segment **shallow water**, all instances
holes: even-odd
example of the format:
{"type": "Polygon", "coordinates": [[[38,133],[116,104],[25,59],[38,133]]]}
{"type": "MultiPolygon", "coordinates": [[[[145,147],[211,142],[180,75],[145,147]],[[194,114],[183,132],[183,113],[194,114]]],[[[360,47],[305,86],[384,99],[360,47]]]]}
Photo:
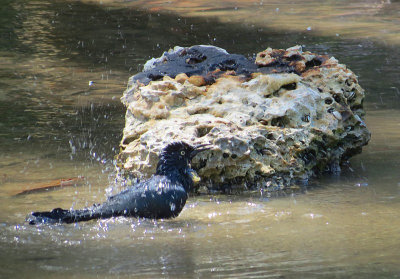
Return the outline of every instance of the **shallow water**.
{"type": "MultiPolygon", "coordinates": [[[[189,11],[185,0],[174,10],[180,14],[172,14],[168,5],[157,5],[151,0],[151,9],[134,10],[141,1],[126,3],[8,0],[1,3],[0,15],[0,278],[201,278],[205,277],[218,278],[396,278],[400,277],[400,127],[400,82],[398,78],[400,59],[397,41],[382,36],[398,34],[399,3],[369,2],[372,8],[360,9],[360,2],[350,0],[348,13],[359,15],[354,17],[366,27],[346,28],[346,35],[335,36],[345,24],[333,28],[324,23],[318,32],[296,29],[294,22],[310,27],[315,20],[304,6],[281,4],[279,12],[291,12],[291,20],[287,25],[276,26],[288,17],[277,15],[275,25],[260,20],[253,24],[242,20],[254,12],[254,1],[218,2],[220,6],[205,13],[207,2],[195,1],[197,6],[189,11]],[[307,50],[333,55],[359,75],[361,84],[366,90],[367,125],[372,133],[371,142],[339,176],[320,177],[302,191],[271,198],[256,192],[243,195],[210,195],[192,196],[181,215],[173,220],[156,221],[119,218],[71,225],[29,226],[24,221],[29,211],[51,209],[55,207],[78,208],[104,200],[110,191],[117,192],[122,187],[114,184],[114,156],[117,152],[124,123],[124,108],[118,102],[129,76],[139,71],[146,60],[175,45],[211,44],[220,46],[233,53],[243,53],[250,56],[268,46],[284,48],[297,44],[304,44],[307,50]],[[84,176],[79,185],[55,190],[15,196],[21,190],[56,179],[84,176]]],[[[328,18],[339,21],[337,1],[331,1],[322,8],[328,18]]],[[[260,1],[264,4],[256,12],[269,14],[265,6],[276,9],[275,2],[260,1]]],[[[308,1],[306,7],[312,7],[316,2],[308,1]]]]}

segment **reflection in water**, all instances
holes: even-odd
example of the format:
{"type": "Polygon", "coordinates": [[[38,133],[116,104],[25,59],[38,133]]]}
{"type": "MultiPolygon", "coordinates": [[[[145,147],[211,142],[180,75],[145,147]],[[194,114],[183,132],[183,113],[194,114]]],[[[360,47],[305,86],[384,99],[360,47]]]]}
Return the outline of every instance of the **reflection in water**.
{"type": "Polygon", "coordinates": [[[0,9],[0,242],[1,278],[25,277],[34,278],[96,278],[100,277],[137,278],[247,277],[319,278],[323,277],[394,278],[400,274],[398,263],[400,238],[400,176],[399,81],[400,53],[396,47],[398,43],[398,1],[352,1],[341,7],[334,0],[324,3],[309,1],[297,5],[266,1],[140,1],[96,4],[92,2],[7,0],[0,9]],[[178,219],[158,221],[118,218],[71,225],[29,227],[23,221],[30,210],[48,210],[55,206],[80,208],[105,199],[105,193],[121,186],[113,184],[114,173],[113,156],[117,153],[124,119],[124,107],[118,102],[128,77],[140,70],[146,60],[175,45],[189,46],[194,44],[215,44],[233,53],[243,53],[249,56],[269,46],[282,49],[301,43],[310,51],[334,55],[359,75],[361,84],[367,91],[367,124],[372,133],[372,140],[362,154],[352,159],[351,164],[340,176],[319,178],[302,193],[284,194],[278,198],[267,198],[255,192],[240,196],[193,196],[178,219]],[[83,185],[17,197],[13,195],[27,186],[52,180],[79,176],[85,176],[83,185]],[[139,11],[132,8],[138,5],[146,8],[139,11]],[[168,12],[172,6],[179,16],[168,12]]]}

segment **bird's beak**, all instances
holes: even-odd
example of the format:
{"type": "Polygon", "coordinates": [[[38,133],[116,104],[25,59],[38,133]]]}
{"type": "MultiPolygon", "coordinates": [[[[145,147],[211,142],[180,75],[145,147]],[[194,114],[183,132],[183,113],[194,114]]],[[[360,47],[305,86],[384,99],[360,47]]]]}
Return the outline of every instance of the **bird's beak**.
{"type": "Polygon", "coordinates": [[[192,169],[189,169],[189,174],[191,178],[194,183],[197,183],[201,181],[201,179],[197,173],[197,172],[192,169]]]}
{"type": "Polygon", "coordinates": [[[191,157],[192,158],[199,153],[207,150],[211,149],[211,145],[213,144],[202,144],[195,146],[195,148],[191,153],[190,155],[191,157]]]}

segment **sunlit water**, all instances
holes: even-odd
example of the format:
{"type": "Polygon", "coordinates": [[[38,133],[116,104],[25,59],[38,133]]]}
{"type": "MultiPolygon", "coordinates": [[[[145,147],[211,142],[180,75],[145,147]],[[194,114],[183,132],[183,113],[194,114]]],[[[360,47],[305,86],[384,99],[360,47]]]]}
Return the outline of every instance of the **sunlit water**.
{"type": "MultiPolygon", "coordinates": [[[[356,2],[349,3],[348,13],[359,15],[365,27],[346,28],[346,36],[336,36],[345,23],[321,36],[325,23],[317,33],[294,28],[294,21],[311,27],[315,21],[301,6],[285,4],[277,11],[273,1],[268,5],[278,12],[292,11],[291,24],[278,27],[259,20],[253,25],[241,20],[254,11],[254,2],[244,0],[237,10],[235,1],[221,2],[210,11],[200,0],[189,14],[186,0],[175,10],[181,14],[171,14],[167,5],[154,6],[140,11],[129,8],[141,2],[124,3],[92,4],[88,2],[3,0],[0,11],[0,278],[239,278],[400,278],[400,82],[398,76],[400,69],[400,54],[396,40],[389,40],[396,31],[399,12],[397,2],[367,2],[375,5],[375,13],[356,2]],[[139,71],[146,60],[175,45],[191,45],[195,44],[215,44],[235,53],[250,55],[269,46],[283,48],[302,43],[307,50],[334,55],[359,75],[361,84],[366,90],[367,124],[372,133],[372,139],[361,155],[356,156],[340,176],[316,178],[310,186],[295,193],[286,193],[273,198],[257,191],[240,195],[208,195],[192,196],[180,216],[173,220],[156,221],[119,218],[68,225],[30,226],[25,223],[25,217],[31,210],[47,210],[55,207],[78,208],[105,200],[107,192],[120,190],[122,186],[114,184],[114,159],[124,124],[124,108],[118,102],[129,76],[139,71]],[[51,180],[84,176],[79,186],[16,196],[19,191],[51,180]],[[376,31],[376,21],[383,28],[381,33],[376,31]],[[370,25],[364,21],[370,16],[370,25]]],[[[324,13],[334,20],[338,2],[332,1],[330,14],[328,6],[324,6],[324,13]]],[[[260,14],[269,2],[261,1],[263,8],[257,9],[260,14]]],[[[277,22],[285,20],[277,14],[277,22]]],[[[319,5],[309,1],[306,6],[319,5]]]]}

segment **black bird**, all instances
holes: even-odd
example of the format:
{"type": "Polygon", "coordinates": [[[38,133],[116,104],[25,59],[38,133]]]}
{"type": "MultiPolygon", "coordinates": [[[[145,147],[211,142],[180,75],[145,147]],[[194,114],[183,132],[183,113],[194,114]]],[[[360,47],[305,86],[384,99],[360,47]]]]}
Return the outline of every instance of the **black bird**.
{"type": "Polygon", "coordinates": [[[174,142],[169,144],[162,150],[155,174],[150,178],[144,182],[140,182],[128,189],[110,197],[105,203],[79,210],[66,210],[58,208],[45,212],[32,212],[28,219],[30,225],[42,223],[72,223],[82,221],[87,221],[93,219],[103,219],[115,216],[142,217],[155,219],[168,218],[172,218],[178,216],[185,204],[189,193],[195,182],[200,180],[196,172],[191,168],[190,164],[193,157],[198,153],[209,149],[209,144],[199,145],[194,147],[184,142],[174,142]]]}

